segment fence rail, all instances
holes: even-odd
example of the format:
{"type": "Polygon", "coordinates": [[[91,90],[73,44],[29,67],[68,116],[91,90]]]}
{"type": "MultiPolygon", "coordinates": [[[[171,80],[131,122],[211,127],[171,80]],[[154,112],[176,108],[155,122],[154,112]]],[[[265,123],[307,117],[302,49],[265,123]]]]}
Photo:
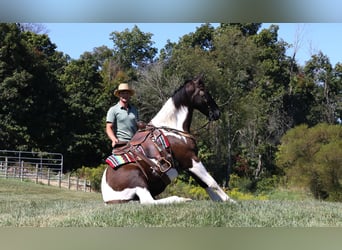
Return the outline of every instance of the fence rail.
{"type": "Polygon", "coordinates": [[[73,190],[88,192],[91,192],[91,185],[90,181],[75,176],[71,176],[71,174],[63,175],[63,157],[61,154],[53,153],[44,153],[40,152],[38,153],[32,152],[18,151],[0,150],[0,178],[16,178],[22,180],[31,180],[38,184],[39,183],[66,188],[73,190]]]}

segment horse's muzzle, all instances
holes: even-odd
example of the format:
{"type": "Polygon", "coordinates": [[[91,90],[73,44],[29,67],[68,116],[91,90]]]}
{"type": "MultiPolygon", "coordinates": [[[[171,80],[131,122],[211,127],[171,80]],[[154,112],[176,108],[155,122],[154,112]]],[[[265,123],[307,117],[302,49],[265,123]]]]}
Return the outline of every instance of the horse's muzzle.
{"type": "Polygon", "coordinates": [[[220,117],[220,111],[218,110],[214,110],[216,111],[209,111],[209,120],[212,121],[218,120],[220,117]]]}

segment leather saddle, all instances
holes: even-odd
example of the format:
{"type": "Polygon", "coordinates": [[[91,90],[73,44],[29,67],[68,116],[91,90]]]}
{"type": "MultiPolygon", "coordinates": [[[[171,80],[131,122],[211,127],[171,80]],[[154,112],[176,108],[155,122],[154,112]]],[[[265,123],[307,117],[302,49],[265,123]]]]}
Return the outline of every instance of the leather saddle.
{"type": "Polygon", "coordinates": [[[170,169],[173,165],[173,161],[171,152],[170,145],[167,138],[160,129],[150,125],[142,129],[138,130],[129,142],[125,145],[121,147],[115,148],[113,150],[113,155],[121,155],[129,153],[135,156],[135,160],[138,164],[141,160],[148,163],[148,165],[152,165],[151,167],[157,170],[161,173],[164,173],[170,169]],[[155,161],[150,160],[154,159],[155,161]]]}

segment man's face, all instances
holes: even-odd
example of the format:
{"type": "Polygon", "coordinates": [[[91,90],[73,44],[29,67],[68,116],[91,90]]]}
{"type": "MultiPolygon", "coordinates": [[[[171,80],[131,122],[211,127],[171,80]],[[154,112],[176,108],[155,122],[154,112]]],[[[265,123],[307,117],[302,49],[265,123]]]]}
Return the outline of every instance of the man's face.
{"type": "Polygon", "coordinates": [[[131,96],[129,91],[127,91],[123,90],[125,91],[120,91],[119,96],[121,101],[123,102],[127,102],[129,101],[131,96]]]}

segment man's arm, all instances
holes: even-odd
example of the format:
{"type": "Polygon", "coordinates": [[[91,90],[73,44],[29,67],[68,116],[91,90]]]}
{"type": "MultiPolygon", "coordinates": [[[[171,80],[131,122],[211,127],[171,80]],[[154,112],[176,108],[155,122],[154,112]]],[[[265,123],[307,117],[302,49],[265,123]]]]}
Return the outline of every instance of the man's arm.
{"type": "Polygon", "coordinates": [[[115,145],[118,141],[118,140],[114,133],[112,127],[113,129],[113,123],[107,122],[106,125],[106,133],[109,138],[112,142],[112,147],[116,146],[115,145]]]}

